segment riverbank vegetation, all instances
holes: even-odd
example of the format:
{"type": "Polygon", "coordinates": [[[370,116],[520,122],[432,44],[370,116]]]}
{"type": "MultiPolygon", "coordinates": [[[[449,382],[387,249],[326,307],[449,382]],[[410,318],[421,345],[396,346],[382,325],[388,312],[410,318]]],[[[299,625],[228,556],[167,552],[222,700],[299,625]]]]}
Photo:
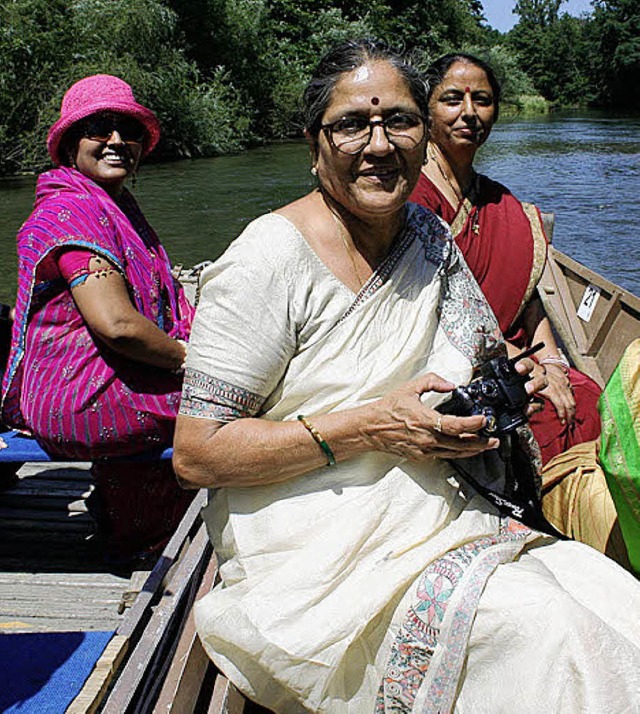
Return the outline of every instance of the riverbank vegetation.
{"type": "Polygon", "coordinates": [[[489,59],[503,82],[505,103],[511,111],[542,111],[551,107],[590,106],[640,108],[640,8],[636,0],[594,0],[591,14],[577,19],[562,12],[563,0],[518,0],[514,8],[519,20],[510,33],[502,34],[486,25],[481,0],[202,0],[6,0],[0,4],[0,174],[39,170],[47,165],[45,133],[58,114],[62,94],[78,78],[100,72],[116,74],[132,84],[138,98],[156,111],[163,126],[163,138],[154,156],[159,159],[217,155],[276,138],[301,135],[298,99],[308,73],[323,51],[340,38],[375,35],[409,51],[417,64],[425,64],[447,50],[468,50],[489,59]]]}

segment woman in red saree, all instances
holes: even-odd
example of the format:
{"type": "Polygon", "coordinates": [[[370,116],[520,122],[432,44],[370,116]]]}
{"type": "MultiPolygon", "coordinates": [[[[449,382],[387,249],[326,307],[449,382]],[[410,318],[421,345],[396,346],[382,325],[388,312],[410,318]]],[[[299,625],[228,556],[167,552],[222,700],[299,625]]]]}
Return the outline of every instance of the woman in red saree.
{"type": "Polygon", "coordinates": [[[449,54],[438,59],[426,70],[429,83],[430,135],[426,163],[410,200],[428,207],[449,223],[456,241],[496,315],[513,354],[542,340],[545,345],[537,356],[538,369],[547,373],[549,385],[541,394],[544,398],[544,408],[532,417],[530,424],[541,449],[543,463],[575,444],[597,438],[601,428],[596,405],[600,390],[596,383],[570,366],[556,345],[549,321],[535,290],[547,257],[547,241],[538,209],[534,205],[521,202],[504,186],[474,171],[473,162],[477,149],[485,142],[498,115],[500,87],[491,68],[481,60],[467,54],[449,54]]]}

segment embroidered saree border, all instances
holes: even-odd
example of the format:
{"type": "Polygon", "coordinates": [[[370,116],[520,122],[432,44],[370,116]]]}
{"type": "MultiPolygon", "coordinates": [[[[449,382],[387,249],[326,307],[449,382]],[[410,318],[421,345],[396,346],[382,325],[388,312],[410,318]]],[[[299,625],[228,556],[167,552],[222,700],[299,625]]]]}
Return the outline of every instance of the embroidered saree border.
{"type": "Polygon", "coordinates": [[[410,220],[402,235],[390,253],[380,266],[375,270],[370,278],[362,287],[352,304],[340,319],[339,322],[341,322],[349,317],[358,307],[361,304],[374,295],[381,288],[391,275],[395,267],[414,240],[415,228],[410,220]]]}
{"type": "Polygon", "coordinates": [[[533,247],[532,266],[528,284],[522,299],[520,307],[513,321],[514,323],[521,315],[532,296],[539,282],[543,272],[546,261],[547,253],[547,243],[542,222],[538,209],[534,204],[521,202],[521,205],[524,213],[530,223],[531,229],[533,247]]]}
{"type": "MultiPolygon", "coordinates": [[[[524,214],[530,224],[532,240],[532,266],[527,286],[522,298],[520,306],[513,321],[514,323],[521,315],[532,296],[542,275],[545,266],[547,254],[547,240],[545,236],[543,224],[537,207],[530,203],[520,202],[524,214]]],[[[476,205],[479,194],[479,175],[468,196],[460,202],[454,219],[451,224],[451,231],[454,236],[461,234],[466,224],[472,217],[474,210],[479,212],[480,208],[476,205]]]]}
{"type": "Polygon", "coordinates": [[[476,208],[476,202],[478,194],[478,176],[476,176],[476,180],[470,192],[460,203],[454,218],[451,224],[451,231],[453,236],[457,236],[462,232],[474,209],[480,210],[476,208]]]}
{"type": "Polygon", "coordinates": [[[487,536],[462,545],[430,563],[415,584],[415,599],[404,618],[394,642],[375,704],[375,714],[405,714],[413,711],[431,714],[450,712],[453,706],[459,679],[466,656],[467,643],[479,601],[487,581],[498,565],[512,560],[523,547],[531,531],[521,527],[492,536],[487,536]]]}
{"type": "Polygon", "coordinates": [[[255,416],[266,399],[262,396],[228,382],[210,376],[202,372],[187,368],[184,375],[182,398],[179,413],[186,416],[200,418],[206,418],[224,422],[229,422],[239,418],[255,416]]]}

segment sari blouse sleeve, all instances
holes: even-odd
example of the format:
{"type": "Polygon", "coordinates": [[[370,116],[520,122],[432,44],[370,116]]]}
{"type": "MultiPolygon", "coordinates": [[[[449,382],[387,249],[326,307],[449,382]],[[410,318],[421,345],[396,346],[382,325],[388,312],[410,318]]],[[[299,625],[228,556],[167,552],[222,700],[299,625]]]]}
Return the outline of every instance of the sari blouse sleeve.
{"type": "Polygon", "coordinates": [[[180,413],[187,416],[213,419],[224,422],[257,414],[268,396],[273,392],[284,373],[296,347],[296,332],[291,316],[289,282],[285,272],[286,258],[269,252],[269,236],[258,235],[253,223],[215,264],[203,272],[201,294],[193,325],[188,352],[180,413]]]}

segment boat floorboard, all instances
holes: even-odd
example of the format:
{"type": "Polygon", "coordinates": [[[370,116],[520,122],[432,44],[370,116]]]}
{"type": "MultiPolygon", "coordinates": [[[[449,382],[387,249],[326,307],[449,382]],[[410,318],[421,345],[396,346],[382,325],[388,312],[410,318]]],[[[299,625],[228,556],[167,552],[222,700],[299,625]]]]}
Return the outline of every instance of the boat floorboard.
{"type": "Polygon", "coordinates": [[[131,589],[131,572],[113,571],[102,560],[95,536],[93,520],[87,511],[86,500],[92,489],[88,464],[25,464],[18,473],[18,480],[0,489],[0,633],[61,631],[116,630],[125,616],[119,610],[124,593],[131,589]]]}

